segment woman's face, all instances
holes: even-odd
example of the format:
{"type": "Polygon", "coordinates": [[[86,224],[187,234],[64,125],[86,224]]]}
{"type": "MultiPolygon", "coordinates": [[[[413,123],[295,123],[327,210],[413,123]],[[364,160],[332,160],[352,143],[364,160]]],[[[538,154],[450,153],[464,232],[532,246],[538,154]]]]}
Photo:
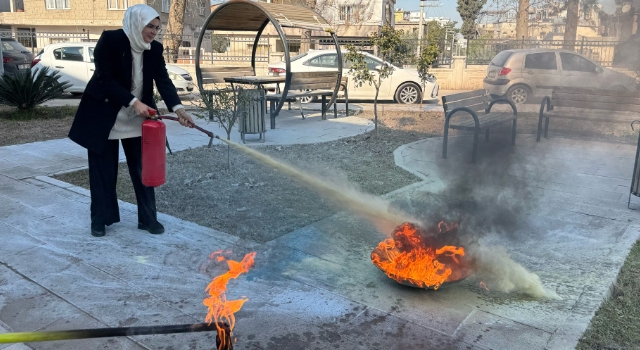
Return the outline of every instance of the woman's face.
{"type": "Polygon", "coordinates": [[[146,43],[150,43],[153,41],[157,34],[160,30],[160,20],[156,18],[156,19],[153,20],[143,28],[142,35],[143,39],[146,43]]]}

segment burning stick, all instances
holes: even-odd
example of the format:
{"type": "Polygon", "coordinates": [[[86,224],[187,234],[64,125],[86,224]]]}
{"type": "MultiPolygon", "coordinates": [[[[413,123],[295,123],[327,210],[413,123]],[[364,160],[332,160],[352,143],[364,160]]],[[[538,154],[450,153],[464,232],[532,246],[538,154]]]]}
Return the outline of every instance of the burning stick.
{"type": "MultiPolygon", "coordinates": [[[[191,324],[154,326],[130,327],[84,329],[59,331],[25,332],[0,334],[0,343],[15,343],[32,342],[51,341],[113,337],[144,335],[150,335],[180,333],[219,331],[216,340],[217,345],[223,339],[228,339],[230,334],[230,327],[226,324],[197,323],[191,324]],[[222,337],[220,333],[222,329],[222,337]]],[[[234,348],[231,345],[221,348],[225,350],[231,350],[234,348]]],[[[221,349],[219,345],[217,349],[221,349]]]]}

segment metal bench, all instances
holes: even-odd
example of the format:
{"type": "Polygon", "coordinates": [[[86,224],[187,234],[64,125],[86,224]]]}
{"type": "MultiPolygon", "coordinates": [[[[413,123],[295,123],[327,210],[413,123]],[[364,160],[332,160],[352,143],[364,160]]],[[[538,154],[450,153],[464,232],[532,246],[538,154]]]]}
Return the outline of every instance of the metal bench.
{"type": "Polygon", "coordinates": [[[545,121],[544,126],[544,137],[548,139],[549,118],[559,118],[611,123],[626,123],[630,124],[637,119],[640,112],[640,93],[615,90],[598,90],[579,88],[553,88],[551,96],[545,96],[541,104],[538,123],[537,136],[536,140],[539,142],[543,132],[543,120],[545,121]],[[560,110],[556,110],[555,107],[564,107],[560,110]],[[634,113],[615,113],[617,112],[636,112],[634,113]],[[548,108],[545,112],[545,106],[548,108]]]}
{"type": "Polygon", "coordinates": [[[242,76],[256,76],[252,67],[200,67],[202,78],[202,84],[227,84],[223,79],[227,77],[242,76]]]}
{"type": "MultiPolygon", "coordinates": [[[[321,110],[322,114],[322,120],[326,120],[326,108],[327,96],[332,96],[335,88],[338,77],[338,71],[333,72],[312,72],[292,73],[290,85],[285,102],[292,102],[296,101],[300,102],[300,98],[309,97],[321,96],[322,106],[321,110]]],[[[270,102],[270,107],[271,129],[275,128],[275,105],[282,97],[281,93],[267,95],[266,99],[270,102]]],[[[337,118],[337,107],[334,102],[334,118],[337,118]]],[[[300,103],[300,107],[303,120],[305,117],[300,103]]],[[[346,96],[346,83],[344,86],[346,96]]]]}
{"type": "Polygon", "coordinates": [[[449,129],[469,130],[474,132],[474,138],[472,154],[472,162],[475,163],[477,158],[477,149],[479,133],[485,129],[485,138],[488,142],[491,127],[498,124],[508,122],[512,122],[512,145],[515,145],[517,122],[517,109],[513,102],[503,98],[492,100],[485,90],[477,90],[468,92],[444,96],[442,98],[445,115],[443,146],[442,158],[447,158],[448,133],[449,129]],[[492,114],[491,109],[495,103],[507,103],[512,106],[513,114],[500,112],[492,114]],[[468,117],[461,120],[459,116],[452,121],[450,119],[460,112],[464,112],[468,117]]]}

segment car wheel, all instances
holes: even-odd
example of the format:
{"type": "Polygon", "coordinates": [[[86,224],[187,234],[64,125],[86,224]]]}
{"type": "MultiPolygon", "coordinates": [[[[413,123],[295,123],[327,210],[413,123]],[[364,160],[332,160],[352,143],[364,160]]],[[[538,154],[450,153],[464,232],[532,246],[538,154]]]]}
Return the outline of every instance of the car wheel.
{"type": "Polygon", "coordinates": [[[515,104],[523,104],[527,102],[531,94],[531,90],[527,86],[523,85],[515,85],[508,89],[508,90],[505,96],[515,104]]]}
{"type": "Polygon", "coordinates": [[[396,92],[395,98],[397,103],[404,104],[412,104],[419,103],[422,95],[420,89],[416,84],[410,83],[406,83],[401,85],[396,92]]]}
{"type": "MultiPolygon", "coordinates": [[[[299,99],[301,103],[305,104],[314,102],[316,98],[315,96],[308,96],[304,97],[300,97],[299,99]]],[[[310,90],[303,90],[306,91],[312,91],[310,90]]]]}

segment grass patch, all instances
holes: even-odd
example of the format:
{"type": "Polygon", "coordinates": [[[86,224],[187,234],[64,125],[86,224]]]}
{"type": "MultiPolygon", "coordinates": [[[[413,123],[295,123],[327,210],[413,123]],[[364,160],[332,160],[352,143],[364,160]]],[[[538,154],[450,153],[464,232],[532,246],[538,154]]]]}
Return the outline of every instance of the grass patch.
{"type": "Polygon", "coordinates": [[[640,240],[632,248],[618,276],[616,283],[612,288],[610,297],[604,302],[593,318],[589,327],[580,340],[576,348],[580,350],[595,349],[640,349],[640,240]]]}
{"type": "Polygon", "coordinates": [[[8,107],[1,109],[2,113],[0,116],[0,121],[4,122],[9,121],[43,120],[54,119],[62,119],[70,116],[74,116],[77,110],[78,106],[60,106],[54,107],[41,106],[28,110],[20,110],[16,108],[12,108],[8,107]]]}

